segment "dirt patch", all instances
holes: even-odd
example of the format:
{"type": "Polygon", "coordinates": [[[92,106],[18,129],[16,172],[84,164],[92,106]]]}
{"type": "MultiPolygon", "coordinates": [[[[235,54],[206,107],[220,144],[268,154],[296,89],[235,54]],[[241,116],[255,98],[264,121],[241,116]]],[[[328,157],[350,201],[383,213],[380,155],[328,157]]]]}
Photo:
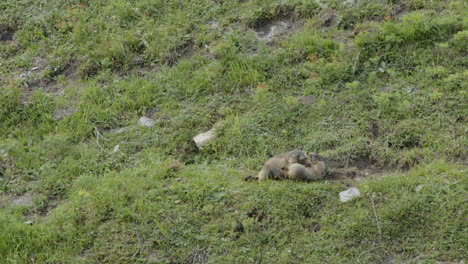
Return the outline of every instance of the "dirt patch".
{"type": "MultiPolygon", "coordinates": [[[[68,99],[66,105],[62,104],[56,107],[52,113],[52,117],[56,120],[61,120],[62,118],[70,116],[75,112],[78,99],[76,96],[72,96],[69,101],[68,99]]],[[[66,85],[72,85],[78,89],[82,89],[83,85],[73,85],[76,83],[72,82],[67,83],[69,84],[61,85],[57,84],[46,86],[48,87],[44,87],[40,90],[42,90],[49,94],[54,96],[55,97],[60,97],[65,96],[65,90],[66,85]]]]}
{"type": "Polygon", "coordinates": [[[327,178],[331,180],[342,180],[352,178],[350,179],[369,177],[367,176],[382,174],[383,170],[380,168],[376,167],[372,167],[364,169],[360,169],[356,167],[349,167],[347,168],[331,168],[329,172],[329,174],[327,178]]]}
{"type": "Polygon", "coordinates": [[[324,11],[320,17],[320,20],[324,22],[321,24],[325,27],[329,27],[335,25],[336,23],[336,18],[337,16],[336,11],[335,11],[331,9],[328,9],[324,11]]]}
{"type": "Polygon", "coordinates": [[[380,135],[380,129],[377,121],[375,119],[372,123],[371,130],[371,132],[373,139],[377,139],[380,135]]]}
{"type": "Polygon", "coordinates": [[[309,230],[313,232],[315,232],[315,233],[320,231],[322,227],[319,223],[313,222],[315,223],[311,223],[309,226],[309,230]]]}
{"type": "Polygon", "coordinates": [[[146,259],[147,259],[148,263],[154,263],[152,262],[157,263],[155,262],[160,261],[160,255],[163,255],[163,253],[158,252],[153,250],[153,251],[150,252],[146,259]]]}
{"type": "Polygon", "coordinates": [[[406,6],[397,4],[393,6],[391,14],[393,18],[394,17],[401,18],[401,17],[410,12],[410,11],[406,6]]]}
{"type": "Polygon", "coordinates": [[[197,246],[192,249],[186,263],[193,264],[203,264],[208,262],[209,258],[209,256],[207,250],[197,245],[197,246]]]}
{"type": "MultiPolygon", "coordinates": [[[[24,106],[31,104],[33,94],[38,89],[54,97],[60,97],[64,96],[64,88],[74,82],[72,81],[79,79],[79,72],[77,69],[76,63],[72,62],[68,63],[59,70],[45,77],[43,76],[47,73],[47,69],[49,65],[47,59],[42,57],[37,57],[31,60],[31,65],[26,69],[18,69],[12,72],[11,77],[16,80],[24,86],[21,101],[24,106]],[[64,78],[59,84],[54,78],[55,77],[63,74],[64,78]]],[[[75,103],[72,103],[63,107],[59,107],[52,112],[52,117],[57,120],[61,119],[66,116],[70,116],[75,110],[75,103]]]]}
{"type": "Polygon", "coordinates": [[[263,211],[259,212],[258,208],[255,207],[246,215],[250,218],[254,218],[257,222],[261,222],[266,218],[266,214],[263,211]]]}
{"type": "Polygon", "coordinates": [[[311,105],[315,102],[317,98],[314,96],[297,96],[299,97],[295,97],[298,99],[299,103],[300,103],[304,105],[311,105]]]}
{"type": "Polygon", "coordinates": [[[125,71],[122,71],[121,74],[123,76],[134,76],[143,77],[161,70],[163,66],[159,64],[152,63],[147,65],[148,64],[137,65],[134,67],[125,71]]]}
{"type": "Polygon", "coordinates": [[[372,162],[368,159],[364,157],[358,157],[353,161],[356,167],[361,170],[371,168],[372,166],[372,162]]]}
{"type": "Polygon", "coordinates": [[[79,73],[77,69],[77,63],[75,62],[69,62],[63,67],[62,71],[57,74],[62,74],[64,75],[66,80],[74,80],[79,78],[79,73]]]}
{"type": "Polygon", "coordinates": [[[41,57],[37,57],[31,60],[31,65],[27,69],[23,68],[12,71],[11,77],[23,85],[25,89],[23,91],[22,98],[21,100],[23,105],[27,105],[30,103],[32,95],[36,88],[40,88],[42,91],[42,87],[46,87],[50,84],[47,81],[41,78],[43,72],[46,68],[48,64],[47,59],[41,57]]]}
{"type": "Polygon", "coordinates": [[[5,186],[9,185],[8,184],[12,179],[13,178],[5,179],[8,177],[7,175],[8,171],[10,171],[9,175],[12,173],[10,172],[15,169],[14,161],[12,157],[8,155],[8,149],[6,149],[0,148],[0,180],[4,180],[6,181],[5,186]]]}
{"type": "Polygon", "coordinates": [[[164,63],[170,66],[176,65],[179,60],[184,59],[190,58],[194,52],[195,46],[192,40],[190,39],[188,40],[181,43],[181,44],[177,46],[175,50],[172,50],[165,54],[161,59],[162,63],[164,63]]]}
{"type": "Polygon", "coordinates": [[[47,206],[40,211],[41,215],[46,216],[50,216],[51,213],[53,209],[54,209],[59,205],[59,201],[54,198],[52,199],[47,201],[47,206]]]}
{"type": "Polygon", "coordinates": [[[351,51],[354,47],[355,43],[354,42],[355,35],[359,34],[357,33],[359,32],[353,29],[348,29],[337,33],[332,36],[333,41],[335,41],[344,44],[346,49],[349,51],[351,51]]]}
{"type": "Polygon", "coordinates": [[[265,21],[255,28],[256,34],[258,39],[268,42],[273,42],[277,38],[281,36],[286,36],[292,33],[297,27],[293,22],[285,20],[269,20],[265,21]]]}
{"type": "Polygon", "coordinates": [[[8,41],[13,40],[13,36],[15,32],[10,28],[6,25],[4,24],[0,24],[0,41],[8,41]]]}
{"type": "Polygon", "coordinates": [[[75,108],[74,107],[70,107],[68,108],[58,108],[53,111],[52,116],[55,120],[60,120],[64,117],[70,116],[75,110],[75,108]]]}
{"type": "Polygon", "coordinates": [[[333,160],[328,162],[329,166],[329,174],[327,178],[333,180],[342,180],[350,178],[352,179],[366,177],[370,175],[382,174],[384,171],[384,169],[365,157],[359,157],[347,162],[344,165],[342,162],[334,161],[333,160]]]}
{"type": "Polygon", "coordinates": [[[34,198],[32,194],[30,193],[26,193],[20,196],[13,196],[9,197],[10,202],[12,206],[21,206],[30,207],[34,205],[34,198]]]}
{"type": "Polygon", "coordinates": [[[33,59],[31,59],[31,63],[30,67],[26,69],[24,68],[14,70],[12,75],[13,79],[19,80],[28,88],[36,87],[41,85],[44,81],[39,78],[42,74],[43,70],[45,70],[48,64],[48,62],[46,58],[41,57],[37,57],[33,59]]]}

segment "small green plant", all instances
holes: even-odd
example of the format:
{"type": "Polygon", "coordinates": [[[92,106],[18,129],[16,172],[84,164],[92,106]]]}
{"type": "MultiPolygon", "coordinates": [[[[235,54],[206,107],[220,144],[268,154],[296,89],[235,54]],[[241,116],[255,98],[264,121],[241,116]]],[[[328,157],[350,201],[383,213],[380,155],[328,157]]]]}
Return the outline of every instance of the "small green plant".
{"type": "Polygon", "coordinates": [[[8,86],[10,87],[5,87],[0,90],[0,120],[4,125],[11,124],[9,121],[17,118],[16,114],[18,114],[21,108],[21,104],[20,99],[22,93],[21,89],[15,86],[8,86]]]}

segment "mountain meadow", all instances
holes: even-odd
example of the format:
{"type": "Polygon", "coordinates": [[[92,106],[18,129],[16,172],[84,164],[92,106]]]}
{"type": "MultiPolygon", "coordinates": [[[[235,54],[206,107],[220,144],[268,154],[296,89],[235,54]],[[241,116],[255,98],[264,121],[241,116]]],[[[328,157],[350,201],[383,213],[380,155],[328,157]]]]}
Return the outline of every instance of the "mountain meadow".
{"type": "Polygon", "coordinates": [[[466,0],[108,0],[0,0],[0,263],[185,263],[189,264],[248,263],[466,263],[468,259],[468,172],[468,82],[468,9],[466,0]],[[245,181],[244,177],[256,174],[269,157],[295,149],[319,154],[327,159],[330,172],[325,179],[310,182],[281,180],[245,181]],[[361,195],[342,203],[338,193],[355,186],[361,195]],[[209,130],[210,140],[195,145],[194,137],[209,130]]]}

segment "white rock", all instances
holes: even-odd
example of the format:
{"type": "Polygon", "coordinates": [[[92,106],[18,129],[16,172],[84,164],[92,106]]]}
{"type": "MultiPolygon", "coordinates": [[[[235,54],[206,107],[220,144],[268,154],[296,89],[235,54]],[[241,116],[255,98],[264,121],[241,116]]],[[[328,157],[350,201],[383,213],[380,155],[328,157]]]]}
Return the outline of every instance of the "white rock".
{"type": "Polygon", "coordinates": [[[209,141],[214,138],[214,129],[210,129],[210,130],[204,133],[201,133],[194,137],[193,139],[196,144],[199,148],[205,144],[209,141]]]}
{"type": "Polygon", "coordinates": [[[345,191],[343,191],[339,193],[340,201],[342,202],[346,202],[354,198],[355,197],[359,197],[361,194],[359,190],[357,188],[353,187],[345,191]]]}
{"type": "Polygon", "coordinates": [[[148,127],[153,127],[155,125],[155,121],[154,120],[149,118],[145,116],[142,116],[138,121],[138,125],[148,127]]]}
{"type": "Polygon", "coordinates": [[[115,145],[113,149],[114,154],[115,153],[119,151],[119,145],[115,145]]]}

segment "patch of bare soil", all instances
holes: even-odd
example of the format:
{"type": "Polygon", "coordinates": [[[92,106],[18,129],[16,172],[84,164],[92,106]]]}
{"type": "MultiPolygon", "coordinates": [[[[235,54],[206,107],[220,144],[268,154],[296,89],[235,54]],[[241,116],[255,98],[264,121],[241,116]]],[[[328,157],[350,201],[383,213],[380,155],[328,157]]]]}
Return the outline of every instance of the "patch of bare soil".
{"type": "Polygon", "coordinates": [[[22,206],[29,207],[34,205],[34,196],[30,193],[26,193],[20,196],[8,196],[8,200],[9,200],[12,206],[22,206]]]}
{"type": "Polygon", "coordinates": [[[13,40],[13,36],[15,32],[10,28],[6,25],[4,24],[0,24],[0,41],[8,41],[13,40]]]}
{"type": "Polygon", "coordinates": [[[31,60],[31,66],[27,69],[22,68],[20,69],[14,70],[14,72],[11,77],[16,80],[18,80],[22,82],[26,88],[36,87],[41,85],[44,81],[42,81],[39,77],[46,68],[48,64],[46,58],[41,57],[37,57],[31,60]]]}
{"type": "Polygon", "coordinates": [[[53,209],[54,209],[59,205],[59,201],[54,198],[51,199],[47,201],[47,206],[43,209],[40,212],[41,215],[46,217],[50,215],[53,209]]]}
{"type": "Polygon", "coordinates": [[[158,71],[160,71],[163,66],[160,64],[153,63],[149,64],[140,63],[142,64],[136,64],[131,68],[127,70],[121,72],[122,77],[123,76],[134,76],[143,77],[158,71]]]}
{"type": "Polygon", "coordinates": [[[75,109],[72,105],[71,107],[63,108],[57,108],[53,111],[52,116],[55,120],[60,120],[64,117],[70,116],[75,110],[75,109]]]}
{"type": "MultiPolygon", "coordinates": [[[[60,97],[64,96],[64,87],[72,83],[80,77],[76,65],[76,63],[72,62],[66,64],[58,71],[52,74],[47,77],[43,77],[49,65],[47,59],[42,57],[37,57],[32,60],[31,66],[27,69],[19,69],[12,73],[11,77],[23,85],[24,87],[21,100],[23,105],[27,105],[31,103],[33,93],[38,89],[54,97],[60,97]],[[59,75],[63,75],[63,80],[59,84],[54,78],[59,75]]],[[[58,120],[64,117],[72,114],[75,110],[75,104],[71,104],[64,107],[59,107],[55,109],[52,115],[54,119],[58,120]]]]}
{"type": "Polygon", "coordinates": [[[395,17],[400,18],[406,14],[410,12],[410,11],[406,6],[402,5],[394,5],[394,7],[392,9],[392,16],[395,17]]]}
{"type": "Polygon", "coordinates": [[[27,192],[22,195],[17,196],[13,195],[4,194],[0,194],[0,204],[6,205],[13,207],[26,207],[28,210],[24,214],[25,219],[28,224],[32,224],[33,219],[40,217],[47,218],[52,212],[60,203],[55,197],[49,198],[43,205],[38,208],[34,205],[37,203],[37,198],[33,192],[27,192]]]}
{"type": "Polygon", "coordinates": [[[27,89],[32,90],[35,88],[38,88],[46,92],[51,93],[57,93],[58,90],[61,90],[54,78],[59,75],[64,75],[66,81],[70,81],[78,79],[79,77],[78,71],[75,63],[71,62],[62,67],[59,71],[55,72],[47,77],[43,77],[49,65],[47,59],[42,57],[37,57],[32,60],[31,65],[29,69],[19,69],[11,76],[15,79],[21,81],[27,89]]]}
{"type": "Polygon", "coordinates": [[[296,98],[298,99],[299,103],[303,104],[304,105],[311,105],[316,102],[316,99],[318,99],[314,96],[297,96],[296,98]]]}
{"type": "Polygon", "coordinates": [[[359,32],[354,29],[349,29],[335,34],[332,38],[335,41],[344,44],[344,47],[348,50],[350,50],[354,48],[354,41],[355,35],[359,34],[357,33],[359,32]]]}
{"type": "Polygon", "coordinates": [[[25,89],[23,91],[22,101],[23,105],[27,105],[30,103],[32,95],[36,89],[41,89],[50,85],[47,81],[41,78],[42,73],[46,69],[48,64],[46,58],[38,57],[31,61],[31,66],[27,69],[19,69],[15,70],[15,72],[11,74],[12,79],[16,80],[23,85],[25,89]]]}
{"type": "Polygon", "coordinates": [[[269,43],[273,42],[275,39],[289,35],[297,28],[297,24],[287,20],[283,19],[278,19],[274,20],[269,20],[265,21],[254,28],[258,39],[265,41],[269,43]]]}
{"type": "Polygon", "coordinates": [[[335,13],[337,12],[330,8],[329,9],[325,9],[320,16],[320,20],[324,22],[323,23],[322,25],[326,27],[329,27],[336,24],[337,21],[336,20],[337,14],[335,13]]]}
{"type": "Polygon", "coordinates": [[[166,54],[161,58],[162,62],[170,66],[176,65],[178,61],[182,59],[186,59],[191,57],[195,49],[195,45],[191,39],[190,39],[180,43],[176,48],[175,50],[172,50],[166,54]]]}
{"type": "Polygon", "coordinates": [[[186,261],[188,261],[185,263],[196,264],[203,264],[208,262],[209,258],[209,256],[207,250],[197,245],[191,251],[189,257],[186,261]]]}
{"type": "Polygon", "coordinates": [[[342,164],[338,162],[332,161],[329,162],[329,172],[328,179],[335,180],[342,180],[351,178],[352,179],[357,178],[361,178],[366,177],[372,175],[379,175],[384,173],[384,169],[381,167],[373,163],[368,159],[362,157],[356,159],[348,164],[342,164]]]}

